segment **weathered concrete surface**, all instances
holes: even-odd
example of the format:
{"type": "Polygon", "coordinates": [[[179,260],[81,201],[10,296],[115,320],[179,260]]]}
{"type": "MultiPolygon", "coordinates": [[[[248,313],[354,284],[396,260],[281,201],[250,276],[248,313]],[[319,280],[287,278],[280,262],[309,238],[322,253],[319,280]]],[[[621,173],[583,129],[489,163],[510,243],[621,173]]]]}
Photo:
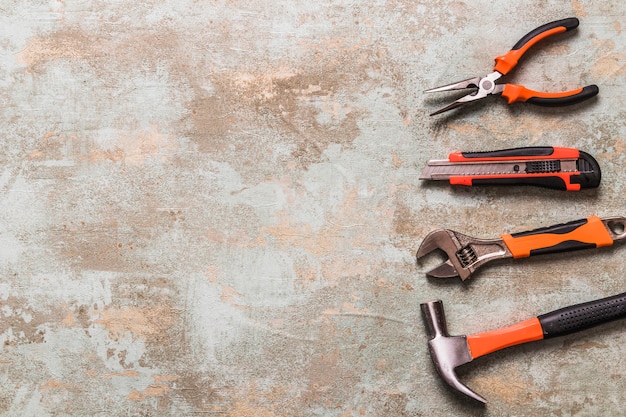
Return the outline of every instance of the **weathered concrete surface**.
{"type": "Polygon", "coordinates": [[[488,266],[468,284],[427,281],[423,273],[430,265],[415,265],[414,253],[428,230],[446,226],[485,238],[593,215],[624,215],[625,86],[624,3],[620,1],[381,1],[362,4],[346,1],[0,1],[0,95],[3,136],[0,146],[0,414],[8,416],[84,415],[369,416],[533,415],[578,416],[619,415],[626,404],[625,369],[626,324],[619,322],[562,339],[514,348],[485,357],[461,372],[464,381],[491,401],[484,410],[450,392],[436,375],[428,357],[418,303],[434,298],[444,299],[452,333],[470,333],[499,327],[558,307],[625,291],[621,248],[488,266]],[[579,147],[599,157],[605,178],[598,191],[566,194],[537,189],[460,189],[419,183],[418,174],[425,162],[456,150],[484,150],[537,144],[579,147]],[[489,100],[437,119],[425,116],[453,97],[425,97],[423,89],[489,71],[494,57],[507,51],[520,36],[541,23],[570,16],[581,18],[579,31],[539,46],[514,73],[515,81],[543,91],[597,83],[602,91],[594,101],[568,109],[543,109],[489,100]]]}

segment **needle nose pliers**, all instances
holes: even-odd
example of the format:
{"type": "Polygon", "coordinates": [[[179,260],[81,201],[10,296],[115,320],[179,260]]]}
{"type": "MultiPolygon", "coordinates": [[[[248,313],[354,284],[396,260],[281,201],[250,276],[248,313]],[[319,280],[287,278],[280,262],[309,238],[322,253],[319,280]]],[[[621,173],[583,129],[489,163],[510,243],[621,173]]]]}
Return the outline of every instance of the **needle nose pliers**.
{"type": "Polygon", "coordinates": [[[496,84],[497,80],[511,71],[517,64],[526,51],[538,42],[550,36],[577,28],[579,24],[578,18],[568,18],[551,22],[534,29],[519,40],[507,54],[495,58],[495,64],[493,72],[484,77],[476,77],[435,88],[426,90],[427,93],[473,88],[477,88],[477,90],[432,113],[431,116],[445,112],[474,101],[493,95],[500,94],[507,99],[509,104],[516,102],[526,102],[542,106],[553,107],[570,105],[578,103],[597,95],[599,90],[595,84],[565,92],[538,92],[516,84],[496,84]]]}

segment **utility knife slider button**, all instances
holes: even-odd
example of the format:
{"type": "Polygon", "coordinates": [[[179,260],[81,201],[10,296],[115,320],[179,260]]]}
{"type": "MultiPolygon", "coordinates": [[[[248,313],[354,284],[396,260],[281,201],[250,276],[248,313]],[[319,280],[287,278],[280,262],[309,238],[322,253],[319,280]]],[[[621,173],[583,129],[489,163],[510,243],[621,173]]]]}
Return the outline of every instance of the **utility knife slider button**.
{"type": "Polygon", "coordinates": [[[561,172],[561,162],[558,160],[547,160],[545,161],[530,161],[526,163],[526,172],[530,174],[533,173],[540,173],[561,172]]]}

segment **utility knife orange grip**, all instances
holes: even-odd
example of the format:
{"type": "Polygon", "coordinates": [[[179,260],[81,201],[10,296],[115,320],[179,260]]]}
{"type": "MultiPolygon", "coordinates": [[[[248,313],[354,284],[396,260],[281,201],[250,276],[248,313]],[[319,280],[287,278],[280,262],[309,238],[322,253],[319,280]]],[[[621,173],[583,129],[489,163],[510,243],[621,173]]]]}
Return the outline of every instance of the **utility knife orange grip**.
{"type": "Polygon", "coordinates": [[[552,147],[525,147],[484,152],[457,152],[449,154],[448,160],[430,160],[419,178],[425,180],[448,180],[450,184],[470,186],[483,185],[531,185],[560,190],[577,191],[582,189],[599,187],[601,177],[601,170],[596,160],[589,154],[574,148],[552,147]]]}

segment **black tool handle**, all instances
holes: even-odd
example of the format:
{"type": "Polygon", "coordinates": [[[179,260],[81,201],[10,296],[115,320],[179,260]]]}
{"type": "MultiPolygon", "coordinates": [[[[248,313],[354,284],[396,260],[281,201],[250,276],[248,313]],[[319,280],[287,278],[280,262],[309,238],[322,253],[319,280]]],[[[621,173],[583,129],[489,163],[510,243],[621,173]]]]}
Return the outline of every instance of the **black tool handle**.
{"type": "Polygon", "coordinates": [[[560,309],[549,313],[538,316],[541,325],[544,333],[544,338],[550,338],[569,334],[618,319],[626,317],[626,293],[622,293],[617,295],[560,309]]]}
{"type": "Polygon", "coordinates": [[[465,158],[472,159],[476,158],[480,159],[491,158],[520,157],[526,157],[549,156],[554,154],[554,147],[550,146],[536,146],[534,147],[521,147],[491,151],[469,152],[462,152],[461,155],[465,158]]]}
{"type": "MultiPolygon", "coordinates": [[[[559,190],[577,190],[575,183],[580,185],[580,189],[589,189],[599,187],[602,178],[600,166],[593,156],[583,151],[579,151],[579,157],[576,162],[578,173],[574,174],[562,173],[558,161],[539,161],[532,163],[527,163],[527,174],[541,174],[524,177],[501,177],[483,178],[477,177],[472,180],[472,186],[491,185],[527,185],[559,190]]],[[[522,148],[490,152],[463,153],[464,157],[469,159],[491,157],[525,156],[525,149],[530,154],[538,156],[551,154],[553,147],[535,147],[533,148],[522,148]]]]}
{"type": "Polygon", "coordinates": [[[502,235],[501,237],[514,258],[522,258],[536,255],[554,253],[609,246],[615,243],[603,220],[596,215],[589,218],[523,232],[506,235],[502,235]]]}
{"type": "Polygon", "coordinates": [[[550,31],[554,29],[563,28],[567,31],[577,28],[579,25],[579,21],[577,18],[574,17],[558,20],[545,24],[534,29],[522,37],[511,49],[516,50],[522,49],[525,45],[534,41],[536,42],[541,39],[545,32],[550,31]]]}
{"type": "Polygon", "coordinates": [[[568,189],[565,181],[562,177],[556,176],[548,176],[519,177],[509,178],[502,177],[500,178],[476,178],[472,179],[472,186],[498,186],[502,185],[531,186],[563,191],[568,189]]]}
{"type": "Polygon", "coordinates": [[[515,67],[518,61],[528,49],[541,40],[552,35],[568,31],[577,28],[580,21],[576,18],[567,18],[560,20],[554,21],[541,26],[529,32],[518,41],[508,53],[495,59],[496,63],[494,70],[499,72],[505,75],[515,67]]]}
{"type": "Polygon", "coordinates": [[[577,104],[593,97],[599,93],[599,89],[597,85],[584,86],[580,91],[578,91],[573,94],[560,97],[539,97],[533,96],[525,101],[529,103],[545,107],[559,107],[577,104]]]}
{"type": "Polygon", "coordinates": [[[456,162],[472,162],[501,160],[505,158],[518,158],[522,161],[526,161],[526,169],[520,169],[519,174],[534,174],[529,176],[517,175],[505,175],[477,176],[470,179],[471,183],[464,183],[464,185],[478,186],[483,185],[528,185],[560,190],[574,190],[598,187],[602,178],[599,164],[590,154],[571,148],[565,148],[546,146],[536,146],[534,147],[523,147],[491,151],[475,152],[465,152],[450,154],[449,159],[456,162]],[[560,160],[576,158],[576,167],[577,173],[562,172],[560,160]]]}
{"type": "Polygon", "coordinates": [[[584,218],[564,223],[543,227],[528,231],[519,232],[510,234],[515,238],[530,236],[549,234],[555,234],[564,235],[575,231],[584,225],[588,224],[588,219],[584,218]]]}
{"type": "Polygon", "coordinates": [[[580,174],[571,176],[571,182],[574,184],[580,184],[582,189],[597,188],[600,184],[602,176],[600,166],[594,157],[587,153],[579,150],[579,158],[577,161],[577,169],[580,174]]]}

